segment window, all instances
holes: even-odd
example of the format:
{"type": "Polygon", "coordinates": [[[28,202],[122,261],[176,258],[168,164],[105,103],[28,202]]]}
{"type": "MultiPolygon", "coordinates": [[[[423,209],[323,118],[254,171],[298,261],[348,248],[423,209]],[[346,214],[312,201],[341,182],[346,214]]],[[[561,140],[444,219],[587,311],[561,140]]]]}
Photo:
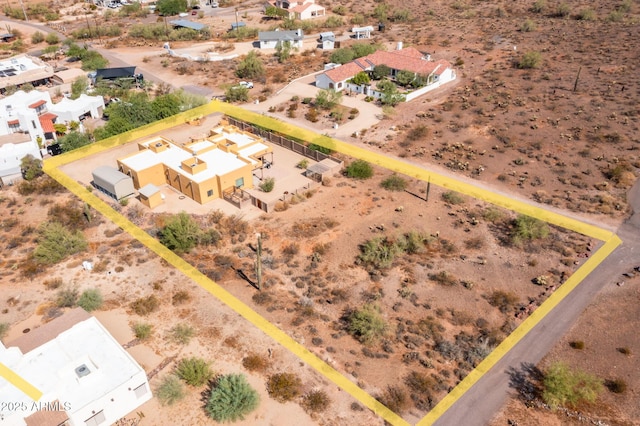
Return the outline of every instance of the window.
{"type": "Polygon", "coordinates": [[[32,125],[34,129],[38,129],[37,128],[36,124],[34,120],[32,120],[32,125]]]}
{"type": "Polygon", "coordinates": [[[240,188],[244,186],[244,178],[242,177],[237,179],[236,178],[235,185],[238,188],[240,188]]]}
{"type": "Polygon", "coordinates": [[[85,425],[88,426],[97,426],[104,423],[106,420],[105,416],[102,410],[96,414],[89,418],[89,419],[85,420],[85,425]]]}
{"type": "Polygon", "coordinates": [[[147,387],[146,383],[144,383],[134,389],[134,392],[136,396],[138,399],[145,395],[147,392],[147,387]]]}
{"type": "Polygon", "coordinates": [[[213,190],[208,190],[207,192],[207,196],[210,197],[212,197],[214,192],[213,190]]]}
{"type": "Polygon", "coordinates": [[[20,130],[20,123],[18,122],[16,123],[9,123],[9,129],[11,133],[19,132],[20,130]]]}

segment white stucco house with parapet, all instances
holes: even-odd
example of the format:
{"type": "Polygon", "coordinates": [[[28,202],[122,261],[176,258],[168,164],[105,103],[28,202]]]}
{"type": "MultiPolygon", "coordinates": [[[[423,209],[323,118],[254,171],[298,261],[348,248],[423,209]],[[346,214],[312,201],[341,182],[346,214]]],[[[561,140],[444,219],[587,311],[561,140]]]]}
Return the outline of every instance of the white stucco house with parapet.
{"type": "Polygon", "coordinates": [[[46,324],[34,329],[5,345],[0,342],[0,362],[17,374],[42,393],[41,399],[35,401],[6,380],[0,380],[0,426],[58,425],[81,426],[111,425],[139,407],[152,397],[145,371],[138,364],[111,335],[97,319],[79,307],[46,324]],[[3,402],[11,402],[11,407],[3,402]]]}
{"type": "Polygon", "coordinates": [[[306,20],[326,15],[326,9],[322,6],[316,4],[315,0],[274,0],[265,2],[265,9],[268,7],[274,7],[288,12],[288,17],[292,19],[306,20]]]}
{"type": "Polygon", "coordinates": [[[287,31],[267,31],[258,33],[260,47],[261,49],[272,48],[276,48],[281,43],[288,41],[291,48],[302,48],[303,46],[304,32],[300,29],[287,31]]]}
{"type": "Polygon", "coordinates": [[[380,93],[375,93],[375,89],[365,85],[356,85],[349,82],[357,73],[372,71],[376,66],[385,65],[390,69],[389,77],[394,78],[401,71],[408,71],[425,78],[427,83],[424,87],[418,89],[406,96],[406,100],[410,100],[455,79],[456,77],[455,71],[450,63],[443,59],[435,61],[431,60],[430,56],[426,55],[414,48],[405,48],[392,51],[377,51],[372,54],[362,57],[343,65],[335,67],[317,75],[315,79],[316,87],[323,89],[333,89],[337,91],[348,90],[373,96],[378,98],[380,93]]]}

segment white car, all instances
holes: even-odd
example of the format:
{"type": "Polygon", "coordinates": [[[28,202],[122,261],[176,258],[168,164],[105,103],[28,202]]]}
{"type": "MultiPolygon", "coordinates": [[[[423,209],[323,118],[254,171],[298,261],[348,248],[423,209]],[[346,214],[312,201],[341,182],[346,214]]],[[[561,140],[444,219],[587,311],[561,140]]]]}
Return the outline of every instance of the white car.
{"type": "Polygon", "coordinates": [[[239,86],[244,87],[248,89],[252,89],[254,86],[253,82],[249,82],[241,81],[239,82],[239,86]]]}

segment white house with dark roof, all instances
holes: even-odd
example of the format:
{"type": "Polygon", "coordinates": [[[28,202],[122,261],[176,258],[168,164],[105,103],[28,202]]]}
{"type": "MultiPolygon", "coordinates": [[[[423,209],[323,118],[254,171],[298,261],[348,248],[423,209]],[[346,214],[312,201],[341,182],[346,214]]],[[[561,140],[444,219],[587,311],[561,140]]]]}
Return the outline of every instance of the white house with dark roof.
{"type": "Polygon", "coordinates": [[[48,425],[77,425],[88,426],[112,424],[138,408],[152,397],[145,371],[110,334],[99,321],[79,307],[50,322],[28,332],[6,346],[0,343],[0,362],[17,374],[41,392],[42,396],[38,401],[34,401],[16,387],[4,380],[0,380],[0,426],[48,425]]]}
{"type": "Polygon", "coordinates": [[[322,6],[316,4],[315,0],[274,0],[266,2],[265,7],[274,7],[288,12],[288,17],[292,19],[306,20],[326,15],[326,9],[322,6]]]}
{"type": "MultiPolygon", "coordinates": [[[[368,88],[362,89],[348,82],[357,74],[361,72],[370,72],[378,65],[386,65],[390,71],[389,77],[393,78],[401,71],[408,71],[425,78],[427,84],[406,97],[408,101],[426,92],[455,79],[456,75],[450,63],[443,59],[435,61],[431,60],[430,56],[426,56],[415,48],[405,48],[392,51],[377,51],[372,54],[356,59],[346,64],[328,70],[323,73],[316,75],[315,80],[316,87],[323,89],[333,89],[337,91],[348,89],[358,92],[369,92],[368,88]]],[[[377,97],[373,89],[370,94],[377,97]]]]}
{"type": "Polygon", "coordinates": [[[54,68],[39,58],[30,56],[26,54],[21,54],[6,59],[0,60],[0,92],[4,93],[7,87],[12,86],[19,87],[24,84],[30,84],[37,86],[49,83],[51,78],[54,74],[54,68]]]}
{"type": "Polygon", "coordinates": [[[276,48],[281,43],[288,41],[292,48],[302,48],[304,36],[302,29],[296,29],[298,30],[284,31],[267,31],[258,33],[259,41],[261,49],[272,48],[276,48]]]}

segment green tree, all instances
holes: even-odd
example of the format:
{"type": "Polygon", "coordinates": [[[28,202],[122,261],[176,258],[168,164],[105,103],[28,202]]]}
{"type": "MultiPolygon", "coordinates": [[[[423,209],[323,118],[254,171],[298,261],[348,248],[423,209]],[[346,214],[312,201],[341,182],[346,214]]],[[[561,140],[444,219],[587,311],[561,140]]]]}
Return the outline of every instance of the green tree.
{"type": "Polygon", "coordinates": [[[197,245],[201,231],[195,220],[185,212],[182,212],[169,219],[164,227],[160,232],[160,242],[168,248],[179,253],[187,253],[197,245]]]}
{"type": "Polygon", "coordinates": [[[351,47],[355,58],[359,58],[373,53],[381,49],[382,46],[378,44],[362,43],[354,43],[351,47]]]}
{"type": "Polygon", "coordinates": [[[197,387],[203,385],[209,381],[213,374],[208,363],[203,359],[195,357],[182,359],[176,366],[176,375],[186,383],[191,386],[197,387]]]}
{"type": "Polygon", "coordinates": [[[237,66],[236,71],[236,75],[241,78],[252,79],[260,79],[264,77],[265,73],[264,66],[262,61],[255,51],[250,51],[245,57],[237,66]]]}
{"type": "Polygon", "coordinates": [[[561,406],[574,406],[582,401],[593,402],[597,399],[598,394],[602,391],[603,387],[602,381],[596,377],[583,371],[572,370],[565,364],[561,362],[556,362],[552,364],[544,375],[543,384],[543,400],[553,408],[561,406]]]}
{"type": "Polygon", "coordinates": [[[401,70],[397,72],[396,76],[396,80],[399,84],[403,86],[407,86],[411,84],[415,79],[416,78],[416,74],[412,72],[404,70],[401,70]]]}
{"type": "Polygon", "coordinates": [[[53,222],[51,223],[45,223],[40,230],[38,240],[38,244],[33,253],[34,258],[38,263],[47,264],[53,264],[57,263],[70,255],[84,251],[88,245],[82,232],[78,230],[74,232],[70,231],[58,223],[53,222]]]}
{"type": "Polygon", "coordinates": [[[99,289],[88,289],[83,292],[80,296],[76,304],[81,307],[85,310],[89,312],[93,311],[100,308],[103,303],[103,298],[99,289]]]}
{"type": "Polygon", "coordinates": [[[352,49],[346,48],[341,48],[333,51],[330,57],[330,62],[334,63],[343,64],[350,62],[354,59],[354,54],[352,49]]]}
{"type": "Polygon", "coordinates": [[[383,80],[377,84],[377,88],[382,94],[381,101],[383,105],[389,105],[394,106],[401,102],[405,100],[405,96],[401,94],[398,90],[397,86],[392,82],[388,80],[383,80]]]}
{"type": "Polygon", "coordinates": [[[187,0],[158,0],[156,3],[156,9],[160,15],[169,16],[176,15],[187,10],[188,4],[187,0]]]}
{"type": "Polygon", "coordinates": [[[278,8],[277,8],[274,6],[267,6],[265,10],[265,16],[270,19],[275,19],[279,17],[278,8]]]}
{"type": "Polygon", "coordinates": [[[239,86],[233,86],[226,89],[225,94],[225,98],[227,102],[247,102],[249,99],[249,89],[245,87],[239,86]]]}
{"type": "Polygon", "coordinates": [[[365,72],[359,72],[359,73],[355,75],[352,79],[353,83],[358,85],[369,84],[370,80],[369,75],[365,72]]]}
{"type": "Polygon", "coordinates": [[[158,120],[172,116],[178,114],[181,110],[181,106],[179,97],[174,94],[170,93],[168,94],[159,96],[154,99],[151,103],[151,111],[155,119],[158,120]]]}
{"type": "Polygon", "coordinates": [[[30,154],[29,154],[22,158],[21,163],[21,172],[24,179],[28,181],[32,180],[44,174],[42,170],[42,161],[34,157],[30,154]]]}
{"type": "Polygon", "coordinates": [[[376,65],[373,70],[372,73],[372,77],[376,80],[380,80],[384,78],[389,76],[391,73],[391,68],[386,65],[382,64],[380,65],[376,65]]]}
{"type": "Polygon", "coordinates": [[[368,162],[359,159],[354,161],[346,167],[345,171],[347,176],[351,178],[358,179],[362,180],[367,179],[372,177],[374,172],[372,167],[368,162]]]}
{"type": "Polygon", "coordinates": [[[63,151],[64,152],[68,152],[74,150],[91,143],[90,137],[86,134],[75,131],[71,131],[71,132],[64,136],[58,139],[58,143],[63,151]]]}
{"type": "Polygon", "coordinates": [[[388,326],[381,314],[378,306],[371,304],[367,304],[360,308],[350,313],[347,318],[348,326],[348,331],[359,341],[364,344],[372,344],[385,334],[388,330],[388,326]]]}
{"type": "Polygon", "coordinates": [[[88,85],[88,78],[84,77],[79,77],[74,80],[71,85],[71,99],[75,99],[79,98],[82,94],[86,92],[88,85]]]}
{"type": "Polygon", "coordinates": [[[314,102],[316,107],[324,109],[329,110],[341,103],[342,97],[342,93],[337,91],[334,89],[323,89],[318,92],[314,102]]]}
{"type": "Polygon", "coordinates": [[[243,420],[245,415],[256,409],[259,404],[259,394],[249,384],[246,380],[245,376],[241,374],[229,374],[219,378],[215,386],[211,391],[205,406],[205,410],[208,416],[218,422],[234,422],[238,420],[243,420]]]}
{"type": "Polygon", "coordinates": [[[282,41],[277,43],[276,47],[276,51],[275,55],[278,59],[279,64],[280,63],[284,63],[290,56],[291,46],[291,42],[287,40],[286,41],[282,41]]]}

